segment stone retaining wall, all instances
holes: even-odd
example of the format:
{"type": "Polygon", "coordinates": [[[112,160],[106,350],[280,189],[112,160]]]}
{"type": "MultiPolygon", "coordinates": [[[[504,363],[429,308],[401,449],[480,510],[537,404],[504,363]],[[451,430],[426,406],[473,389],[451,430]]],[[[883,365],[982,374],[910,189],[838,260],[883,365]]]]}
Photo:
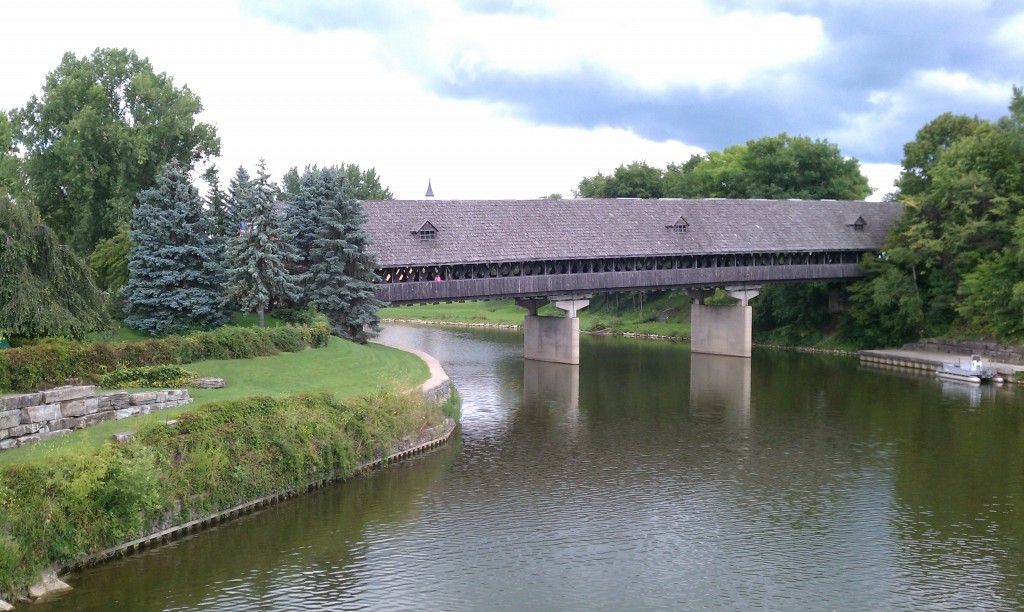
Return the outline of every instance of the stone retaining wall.
{"type": "Polygon", "coordinates": [[[105,392],[97,394],[95,386],[64,386],[34,393],[0,396],[0,450],[23,446],[61,435],[105,421],[125,418],[158,410],[187,404],[193,401],[187,389],[174,389],[130,394],[124,391],[105,392]]]}
{"type": "Polygon", "coordinates": [[[989,361],[1018,365],[1024,365],[1024,346],[1014,345],[1005,345],[992,341],[957,340],[953,339],[925,339],[917,343],[908,344],[902,347],[906,350],[915,350],[939,352],[957,355],[964,355],[977,354],[989,361]]]}

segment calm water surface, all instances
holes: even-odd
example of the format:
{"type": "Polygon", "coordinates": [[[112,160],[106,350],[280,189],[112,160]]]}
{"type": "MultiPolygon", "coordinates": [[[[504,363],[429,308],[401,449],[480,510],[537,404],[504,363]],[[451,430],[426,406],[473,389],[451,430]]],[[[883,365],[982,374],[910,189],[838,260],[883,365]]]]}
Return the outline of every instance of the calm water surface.
{"type": "Polygon", "coordinates": [[[747,360],[690,355],[688,344],[584,337],[581,367],[523,362],[519,333],[393,326],[385,330],[385,339],[436,355],[454,380],[464,400],[461,436],[452,446],[369,477],[320,491],[154,550],[86,571],[70,580],[76,591],[40,609],[211,610],[289,609],[566,610],[617,609],[1024,609],[1024,388],[967,387],[919,376],[861,368],[855,359],[760,351],[747,360]]]}

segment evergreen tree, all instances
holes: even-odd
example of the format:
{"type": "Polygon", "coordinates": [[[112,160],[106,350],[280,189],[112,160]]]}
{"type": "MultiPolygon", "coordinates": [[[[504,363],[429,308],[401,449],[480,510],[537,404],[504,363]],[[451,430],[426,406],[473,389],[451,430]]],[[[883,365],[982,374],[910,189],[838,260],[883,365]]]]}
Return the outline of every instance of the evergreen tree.
{"type": "Polygon", "coordinates": [[[133,244],[129,258],[129,280],[123,291],[128,315],[124,323],[148,334],[180,333],[194,328],[209,329],[226,323],[228,318],[222,309],[224,272],[216,257],[217,246],[211,235],[211,229],[207,219],[202,213],[202,202],[197,191],[190,181],[187,168],[173,161],[165,166],[154,187],[139,192],[139,207],[133,210],[130,237],[133,244]]]}
{"type": "Polygon", "coordinates": [[[245,311],[258,314],[260,327],[264,327],[266,310],[273,304],[275,296],[286,296],[295,300],[301,298],[298,284],[303,277],[289,273],[287,265],[295,256],[288,235],[283,231],[282,222],[275,209],[277,187],[271,183],[263,159],[258,166],[258,177],[249,184],[247,199],[239,199],[241,212],[247,215],[238,234],[229,240],[227,256],[229,271],[227,288],[228,298],[236,302],[245,311]]]}
{"type": "MultiPolygon", "coordinates": [[[[303,273],[309,270],[312,263],[312,255],[318,224],[318,212],[324,201],[332,197],[334,186],[339,177],[333,168],[320,169],[307,166],[301,177],[293,177],[297,184],[296,191],[289,191],[290,200],[287,209],[286,231],[292,238],[290,242],[296,250],[295,268],[303,273]]],[[[309,303],[310,299],[304,290],[300,303],[304,305],[309,303]]]]}
{"type": "Polygon", "coordinates": [[[229,182],[229,190],[226,205],[226,215],[227,225],[225,234],[228,238],[235,236],[244,229],[241,224],[247,221],[251,215],[249,211],[251,196],[251,178],[243,166],[239,166],[234,177],[229,182]]]}
{"type": "Polygon", "coordinates": [[[379,318],[375,312],[383,305],[375,296],[374,283],[377,279],[372,256],[367,253],[367,237],[361,226],[364,221],[361,208],[341,176],[335,175],[333,180],[326,184],[331,175],[322,172],[318,180],[321,185],[330,189],[330,196],[322,200],[318,215],[319,224],[313,249],[309,295],[320,311],[327,316],[333,335],[364,343],[379,330],[379,318]]]}
{"type": "Polygon", "coordinates": [[[207,214],[210,218],[213,227],[213,231],[216,236],[226,237],[237,232],[237,220],[232,218],[232,213],[227,194],[222,190],[219,180],[219,170],[215,165],[211,165],[204,173],[203,177],[209,187],[205,203],[207,214]]]}

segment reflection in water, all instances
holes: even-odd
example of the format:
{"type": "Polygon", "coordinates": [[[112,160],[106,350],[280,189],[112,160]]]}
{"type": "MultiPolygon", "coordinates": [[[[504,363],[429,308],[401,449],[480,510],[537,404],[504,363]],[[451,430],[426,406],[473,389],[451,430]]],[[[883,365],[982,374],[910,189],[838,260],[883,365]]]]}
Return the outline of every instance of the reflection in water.
{"type": "Polygon", "coordinates": [[[574,428],[578,419],[580,371],[579,365],[544,362],[530,359],[523,359],[523,405],[536,404],[554,406],[564,410],[568,421],[574,428]]]}
{"type": "Polygon", "coordinates": [[[900,376],[858,369],[857,359],[757,350],[750,361],[692,355],[684,343],[583,337],[580,367],[524,363],[520,333],[389,326],[388,339],[430,352],[442,362],[464,398],[460,444],[359,480],[304,497],[166,547],[93,569],[71,582],[77,590],[41,609],[509,609],[1023,609],[1024,597],[1024,419],[1019,388],[981,389],[980,406],[929,376],[900,376]]]}
{"type": "Polygon", "coordinates": [[[734,427],[744,428],[749,425],[751,392],[751,359],[739,357],[698,353],[692,353],[690,357],[690,407],[706,407],[724,409],[726,417],[734,427]]]}

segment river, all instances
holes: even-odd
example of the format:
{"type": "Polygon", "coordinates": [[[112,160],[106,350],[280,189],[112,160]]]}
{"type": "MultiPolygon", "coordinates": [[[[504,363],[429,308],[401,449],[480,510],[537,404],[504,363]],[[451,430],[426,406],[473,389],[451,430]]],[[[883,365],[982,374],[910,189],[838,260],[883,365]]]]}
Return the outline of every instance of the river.
{"type": "Polygon", "coordinates": [[[37,609],[201,610],[304,609],[543,610],[697,609],[1023,609],[1024,594],[1024,387],[969,387],[926,376],[862,368],[856,359],[755,349],[752,360],[692,355],[684,343],[585,336],[580,367],[523,361],[520,334],[506,331],[390,326],[383,333],[387,341],[429,352],[441,361],[463,397],[462,429],[453,445],[370,476],[318,491],[157,548],[86,570],[68,579],[75,591],[37,609]]]}

